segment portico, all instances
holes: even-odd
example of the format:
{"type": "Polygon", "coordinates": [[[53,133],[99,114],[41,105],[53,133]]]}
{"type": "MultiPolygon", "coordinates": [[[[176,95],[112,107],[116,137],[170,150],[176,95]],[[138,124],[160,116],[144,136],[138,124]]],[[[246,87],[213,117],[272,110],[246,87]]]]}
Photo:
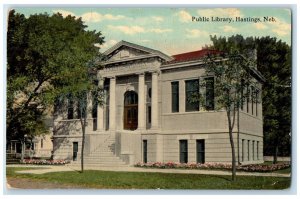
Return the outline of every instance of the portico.
{"type": "MultiPolygon", "coordinates": [[[[132,130],[143,131],[151,129],[151,130],[155,130],[159,128],[158,119],[158,83],[159,71],[144,71],[146,72],[127,74],[129,76],[136,76],[138,80],[137,82],[130,82],[130,81],[126,83],[126,88],[122,89],[123,85],[120,83],[119,89],[116,89],[117,85],[118,78],[122,77],[123,79],[127,76],[111,76],[103,77],[99,78],[99,86],[103,86],[103,82],[107,79],[109,79],[105,82],[109,82],[108,86],[108,111],[104,111],[105,106],[97,106],[97,131],[104,132],[105,130],[109,131],[122,130],[132,130]],[[126,104],[126,94],[130,91],[136,93],[137,99],[132,103],[137,103],[137,107],[134,106],[134,104],[126,104]],[[147,117],[146,112],[151,110],[151,113],[148,113],[148,117],[152,117],[148,120],[151,121],[150,128],[146,128],[147,117]],[[130,124],[132,122],[137,124],[137,128],[131,127],[126,127],[125,123],[129,121],[130,124]],[[123,114],[117,114],[117,107],[123,107],[123,114]],[[151,76],[150,83],[145,81],[145,75],[151,76]],[[116,96],[123,96],[122,100],[116,100],[116,96]],[[108,128],[104,128],[106,120],[108,120],[108,128]],[[121,126],[116,123],[121,120],[124,122],[121,126]],[[150,103],[147,102],[147,98],[150,99],[150,103]],[[117,102],[123,101],[123,105],[117,102]],[[147,111],[147,103],[149,105],[149,109],[147,111]],[[134,111],[137,109],[137,112],[134,111]]],[[[133,96],[131,96],[129,100],[133,100],[133,96]]]]}

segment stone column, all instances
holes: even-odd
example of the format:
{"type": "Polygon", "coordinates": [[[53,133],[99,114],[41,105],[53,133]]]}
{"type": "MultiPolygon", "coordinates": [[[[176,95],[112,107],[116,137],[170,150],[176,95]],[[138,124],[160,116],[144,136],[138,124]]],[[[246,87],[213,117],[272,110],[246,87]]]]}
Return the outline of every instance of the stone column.
{"type": "Polygon", "coordinates": [[[153,129],[157,129],[158,127],[158,73],[159,72],[156,71],[152,72],[152,85],[151,92],[152,90],[151,97],[151,128],[153,129]]]}
{"type": "Polygon", "coordinates": [[[138,129],[140,130],[144,130],[145,128],[146,121],[145,120],[146,116],[145,118],[145,75],[144,73],[140,73],[139,76],[138,94],[138,129]]]}
{"type": "Polygon", "coordinates": [[[92,99],[92,95],[91,91],[89,92],[88,93],[86,97],[87,99],[87,111],[86,109],[87,113],[87,117],[88,119],[92,119],[93,118],[92,111],[93,106],[92,99]]]}
{"type": "MultiPolygon", "coordinates": [[[[104,127],[104,111],[103,109],[104,103],[101,105],[98,104],[97,109],[97,130],[102,131],[103,131],[104,127]]],[[[100,78],[99,80],[98,78],[98,87],[102,89],[103,89],[104,78],[100,78]]]]}
{"type": "Polygon", "coordinates": [[[115,130],[116,126],[115,120],[116,104],[115,96],[116,88],[116,79],[115,77],[111,77],[110,80],[110,90],[109,95],[110,93],[109,100],[109,130],[115,130]]]}
{"type": "MultiPolygon", "coordinates": [[[[92,132],[93,130],[93,122],[92,107],[93,107],[92,102],[92,95],[91,91],[89,92],[88,92],[86,97],[87,103],[86,107],[87,121],[87,133],[92,132]]],[[[79,104],[76,105],[79,107],[79,104]]]]}

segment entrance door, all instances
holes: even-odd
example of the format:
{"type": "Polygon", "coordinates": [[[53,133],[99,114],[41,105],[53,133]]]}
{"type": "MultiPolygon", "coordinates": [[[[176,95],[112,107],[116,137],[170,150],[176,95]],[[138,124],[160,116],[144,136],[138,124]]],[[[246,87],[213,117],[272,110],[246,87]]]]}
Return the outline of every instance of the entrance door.
{"type": "Polygon", "coordinates": [[[138,125],[138,94],[133,91],[129,91],[125,93],[124,98],[124,129],[131,130],[136,130],[138,125]]]}

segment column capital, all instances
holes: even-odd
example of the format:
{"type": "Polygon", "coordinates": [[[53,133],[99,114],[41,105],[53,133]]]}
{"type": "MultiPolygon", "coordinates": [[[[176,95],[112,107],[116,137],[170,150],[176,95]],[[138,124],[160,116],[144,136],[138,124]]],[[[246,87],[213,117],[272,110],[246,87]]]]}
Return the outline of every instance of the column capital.
{"type": "Polygon", "coordinates": [[[152,70],[148,72],[152,74],[155,75],[153,74],[159,75],[160,73],[160,71],[156,70],[152,70]]]}
{"type": "Polygon", "coordinates": [[[136,73],[136,75],[143,76],[145,75],[145,72],[138,72],[140,73],[136,73]]]}
{"type": "Polygon", "coordinates": [[[116,76],[109,76],[106,78],[112,79],[116,79],[116,76]]]}

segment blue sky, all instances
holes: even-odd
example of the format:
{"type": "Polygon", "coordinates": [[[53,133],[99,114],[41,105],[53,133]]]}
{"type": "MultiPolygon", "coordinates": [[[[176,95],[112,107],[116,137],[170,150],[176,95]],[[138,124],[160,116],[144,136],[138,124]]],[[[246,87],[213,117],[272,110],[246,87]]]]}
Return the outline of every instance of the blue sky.
{"type": "Polygon", "coordinates": [[[19,7],[14,10],[27,16],[31,14],[47,12],[49,14],[59,12],[66,16],[70,14],[77,17],[81,17],[90,30],[94,30],[101,31],[105,37],[106,44],[102,45],[100,51],[104,51],[121,40],[124,40],[159,50],[169,55],[172,55],[189,51],[200,50],[203,46],[212,44],[209,35],[226,36],[240,34],[245,37],[250,36],[267,36],[276,37],[291,45],[291,13],[289,9],[281,8],[268,8],[264,7],[248,8],[190,8],[183,9],[179,8],[105,8],[96,7],[92,8],[86,7],[31,7],[23,8],[19,7]],[[266,16],[275,18],[275,22],[260,22],[256,23],[250,22],[235,22],[231,23],[225,22],[212,22],[211,17],[233,18],[240,17],[246,18],[249,17],[258,17],[262,19],[266,16]],[[210,22],[192,22],[192,16],[199,17],[210,17],[210,22]]]}

